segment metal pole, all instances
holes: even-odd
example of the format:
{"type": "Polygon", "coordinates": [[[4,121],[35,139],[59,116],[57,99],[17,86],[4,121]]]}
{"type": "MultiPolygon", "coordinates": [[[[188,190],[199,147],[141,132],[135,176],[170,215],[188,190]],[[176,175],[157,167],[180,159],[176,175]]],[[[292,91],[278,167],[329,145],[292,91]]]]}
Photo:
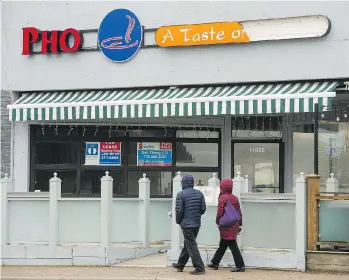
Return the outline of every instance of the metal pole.
{"type": "Polygon", "coordinates": [[[318,133],[319,115],[319,108],[318,103],[315,103],[314,106],[315,106],[314,113],[314,174],[318,175],[319,168],[318,161],[318,133]]]}

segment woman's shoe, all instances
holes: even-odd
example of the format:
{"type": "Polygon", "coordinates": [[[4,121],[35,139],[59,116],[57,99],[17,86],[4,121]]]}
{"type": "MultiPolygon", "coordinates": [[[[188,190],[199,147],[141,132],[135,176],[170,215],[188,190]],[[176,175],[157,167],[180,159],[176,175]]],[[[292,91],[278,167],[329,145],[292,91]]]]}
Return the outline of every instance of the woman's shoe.
{"type": "Polygon", "coordinates": [[[176,272],[183,272],[183,267],[180,267],[178,264],[174,263],[173,262],[172,267],[178,271],[176,272]]]}
{"type": "Polygon", "coordinates": [[[245,272],[245,267],[240,267],[242,268],[233,268],[232,267],[231,272],[245,272]]]}
{"type": "Polygon", "coordinates": [[[214,270],[218,270],[218,268],[219,266],[211,263],[207,265],[209,269],[210,268],[214,270]]]}

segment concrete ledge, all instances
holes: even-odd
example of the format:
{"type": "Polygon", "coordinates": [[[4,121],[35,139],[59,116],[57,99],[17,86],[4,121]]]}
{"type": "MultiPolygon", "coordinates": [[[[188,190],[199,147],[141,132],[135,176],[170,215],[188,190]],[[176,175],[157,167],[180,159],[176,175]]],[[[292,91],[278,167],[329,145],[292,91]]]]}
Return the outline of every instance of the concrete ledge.
{"type": "Polygon", "coordinates": [[[4,245],[6,246],[1,246],[1,258],[6,259],[11,259],[25,258],[26,256],[26,250],[25,245],[4,245]]]}
{"type": "Polygon", "coordinates": [[[86,246],[82,245],[78,245],[73,247],[72,248],[72,256],[75,257],[88,257],[105,258],[106,256],[106,248],[102,248],[101,246],[92,245],[86,246]]]}
{"type": "MultiPolygon", "coordinates": [[[[297,269],[297,258],[295,252],[275,252],[263,250],[257,251],[243,251],[242,253],[245,263],[247,267],[256,268],[263,268],[286,269],[297,269]]],[[[234,261],[231,253],[229,249],[228,249],[224,256],[220,265],[222,267],[235,267],[234,261]]],[[[203,260],[205,264],[209,264],[216,250],[214,249],[201,249],[200,252],[203,260]]],[[[176,252],[169,251],[168,253],[167,260],[168,266],[171,266],[173,262],[177,262],[180,251],[176,252]]],[[[187,266],[192,266],[192,262],[188,262],[187,266]]]]}
{"type": "Polygon", "coordinates": [[[59,259],[67,259],[72,258],[72,248],[68,248],[59,246],[57,246],[53,249],[51,248],[47,245],[27,245],[25,246],[26,252],[26,258],[29,259],[34,259],[39,258],[44,259],[48,258],[59,259]]]}
{"type": "Polygon", "coordinates": [[[144,247],[128,246],[118,247],[114,245],[108,249],[95,245],[71,245],[57,246],[53,249],[45,244],[29,244],[27,245],[7,245],[1,247],[2,253],[1,264],[10,266],[15,265],[30,265],[53,266],[108,266],[132,259],[139,258],[158,253],[160,250],[164,250],[168,248],[168,246],[158,246],[143,248],[144,247]]]}
{"type": "Polygon", "coordinates": [[[106,266],[106,258],[92,257],[74,257],[73,260],[72,265],[75,266],[106,266]]]}

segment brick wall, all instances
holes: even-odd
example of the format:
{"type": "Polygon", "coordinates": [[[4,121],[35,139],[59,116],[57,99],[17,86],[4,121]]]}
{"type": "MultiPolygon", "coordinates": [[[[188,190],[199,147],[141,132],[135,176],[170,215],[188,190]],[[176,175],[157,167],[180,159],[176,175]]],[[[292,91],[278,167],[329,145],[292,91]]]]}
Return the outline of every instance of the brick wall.
{"type": "Polygon", "coordinates": [[[7,105],[11,103],[11,97],[10,92],[6,91],[1,91],[1,97],[0,95],[1,103],[1,124],[0,128],[1,132],[1,177],[3,177],[4,173],[6,173],[10,174],[11,164],[11,123],[9,120],[7,105]]]}

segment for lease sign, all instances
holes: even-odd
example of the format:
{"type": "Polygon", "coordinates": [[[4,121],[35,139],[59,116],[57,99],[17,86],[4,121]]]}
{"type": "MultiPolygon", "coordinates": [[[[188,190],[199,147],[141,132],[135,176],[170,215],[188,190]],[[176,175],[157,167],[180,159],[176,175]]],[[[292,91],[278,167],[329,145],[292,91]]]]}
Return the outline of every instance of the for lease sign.
{"type": "Polygon", "coordinates": [[[172,143],[148,142],[137,142],[137,166],[172,166],[172,143]]]}

